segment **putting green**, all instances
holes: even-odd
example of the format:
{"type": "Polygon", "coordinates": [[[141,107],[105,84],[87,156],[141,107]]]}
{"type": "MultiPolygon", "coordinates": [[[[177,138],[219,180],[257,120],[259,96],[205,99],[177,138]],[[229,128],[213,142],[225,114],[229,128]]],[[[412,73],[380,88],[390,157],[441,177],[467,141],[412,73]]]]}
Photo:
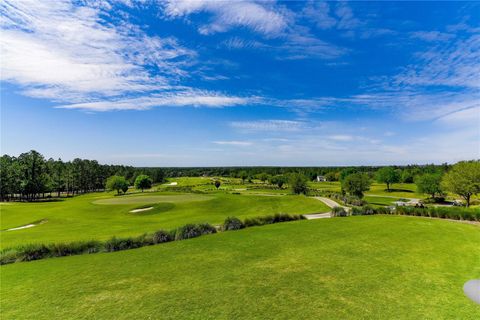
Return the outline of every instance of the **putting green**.
{"type": "Polygon", "coordinates": [[[148,204],[164,202],[181,203],[185,202],[200,201],[205,201],[213,198],[210,196],[198,194],[182,194],[180,195],[156,195],[134,196],[121,196],[112,198],[96,200],[92,202],[93,204],[110,205],[135,204],[148,204]]]}

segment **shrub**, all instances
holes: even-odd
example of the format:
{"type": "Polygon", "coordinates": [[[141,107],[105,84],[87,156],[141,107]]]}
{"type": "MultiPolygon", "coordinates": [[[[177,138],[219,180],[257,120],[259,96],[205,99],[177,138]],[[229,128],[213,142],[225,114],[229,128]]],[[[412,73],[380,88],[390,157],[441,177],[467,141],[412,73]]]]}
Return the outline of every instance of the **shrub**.
{"type": "Polygon", "coordinates": [[[352,216],[363,215],[363,211],[362,208],[358,207],[352,207],[351,212],[351,214],[352,216]]]}
{"type": "Polygon", "coordinates": [[[119,238],[113,237],[105,242],[105,249],[107,252],[111,252],[130,249],[142,247],[144,244],[144,236],[134,238],[130,237],[126,238],[119,238]]]}
{"type": "Polygon", "coordinates": [[[332,217],[346,217],[348,215],[346,211],[343,207],[335,206],[337,207],[333,207],[331,213],[332,217]]]}
{"type": "Polygon", "coordinates": [[[22,261],[30,261],[35,260],[42,259],[50,255],[50,251],[48,247],[42,244],[30,244],[23,246],[18,249],[17,260],[22,261]]]}
{"type": "Polygon", "coordinates": [[[0,265],[3,265],[16,262],[18,258],[18,254],[17,250],[13,249],[5,249],[0,252],[0,265]]]}
{"type": "Polygon", "coordinates": [[[199,228],[201,235],[210,234],[212,234],[217,233],[217,229],[213,226],[208,223],[202,223],[197,225],[198,229],[199,228]]]}
{"type": "Polygon", "coordinates": [[[175,240],[180,240],[192,238],[202,235],[200,228],[197,225],[193,224],[187,224],[177,229],[175,233],[175,240]]]}
{"type": "Polygon", "coordinates": [[[365,206],[361,209],[363,210],[363,214],[366,215],[372,215],[376,213],[374,208],[370,206],[365,206]]]}
{"type": "Polygon", "coordinates": [[[222,230],[224,231],[237,230],[244,228],[245,226],[241,220],[235,217],[227,217],[224,222],[222,226],[222,230]]]}
{"type": "Polygon", "coordinates": [[[156,231],[153,235],[153,237],[152,239],[154,244],[156,244],[173,241],[174,239],[174,237],[172,237],[171,233],[168,232],[163,230],[158,230],[160,231],[156,231]]]}
{"type": "Polygon", "coordinates": [[[99,252],[102,246],[100,242],[91,240],[93,241],[76,242],[68,243],[58,243],[49,245],[48,248],[52,257],[57,257],[73,255],[77,255],[86,253],[90,254],[91,253],[99,252]]]}
{"type": "Polygon", "coordinates": [[[245,228],[246,227],[258,226],[262,225],[262,223],[257,216],[252,218],[246,218],[244,221],[245,228]]]}

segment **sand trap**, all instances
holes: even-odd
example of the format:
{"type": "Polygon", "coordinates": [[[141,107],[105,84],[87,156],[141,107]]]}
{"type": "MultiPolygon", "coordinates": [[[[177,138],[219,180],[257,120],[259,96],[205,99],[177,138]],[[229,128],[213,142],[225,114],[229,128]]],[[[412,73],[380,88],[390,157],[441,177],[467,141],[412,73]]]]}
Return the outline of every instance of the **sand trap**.
{"type": "Polygon", "coordinates": [[[168,183],[164,185],[171,186],[175,186],[179,184],[176,182],[170,182],[172,183],[168,183]]]}
{"type": "Polygon", "coordinates": [[[34,227],[36,226],[47,222],[47,220],[43,220],[37,223],[33,223],[25,225],[18,227],[8,229],[5,231],[12,231],[25,229],[34,227]]]}
{"type": "Polygon", "coordinates": [[[136,213],[146,211],[153,209],[153,207],[146,207],[148,208],[143,208],[131,210],[130,213],[136,213]]]}
{"type": "Polygon", "coordinates": [[[465,295],[478,304],[480,304],[480,280],[476,279],[465,282],[464,287],[463,287],[465,295]]]}

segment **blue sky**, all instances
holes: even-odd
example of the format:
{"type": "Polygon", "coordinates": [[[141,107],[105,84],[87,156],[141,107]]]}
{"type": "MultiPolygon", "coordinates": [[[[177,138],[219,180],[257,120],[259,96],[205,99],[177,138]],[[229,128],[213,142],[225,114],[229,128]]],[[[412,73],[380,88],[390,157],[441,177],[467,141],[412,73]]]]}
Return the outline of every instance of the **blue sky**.
{"type": "Polygon", "coordinates": [[[77,157],[96,159],[101,162],[147,166],[285,165],[364,165],[453,162],[480,157],[480,4],[475,2],[412,2],[228,1],[89,1],[13,1],[1,2],[1,153],[15,155],[34,148],[47,156],[67,160],[77,157]]]}

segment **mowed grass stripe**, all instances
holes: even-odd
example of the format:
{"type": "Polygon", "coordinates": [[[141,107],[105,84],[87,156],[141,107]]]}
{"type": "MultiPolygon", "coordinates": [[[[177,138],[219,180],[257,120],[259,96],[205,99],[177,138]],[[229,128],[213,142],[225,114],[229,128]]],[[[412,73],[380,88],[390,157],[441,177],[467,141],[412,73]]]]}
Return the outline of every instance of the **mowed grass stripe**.
{"type": "Polygon", "coordinates": [[[2,312],[5,318],[24,319],[28,318],[45,319],[59,318],[144,319],[152,318],[173,319],[391,319],[479,319],[480,308],[463,295],[462,286],[465,281],[480,277],[479,255],[480,229],[476,226],[445,221],[394,216],[370,216],[294,222],[252,228],[150,247],[113,253],[50,259],[1,267],[2,312]]]}

